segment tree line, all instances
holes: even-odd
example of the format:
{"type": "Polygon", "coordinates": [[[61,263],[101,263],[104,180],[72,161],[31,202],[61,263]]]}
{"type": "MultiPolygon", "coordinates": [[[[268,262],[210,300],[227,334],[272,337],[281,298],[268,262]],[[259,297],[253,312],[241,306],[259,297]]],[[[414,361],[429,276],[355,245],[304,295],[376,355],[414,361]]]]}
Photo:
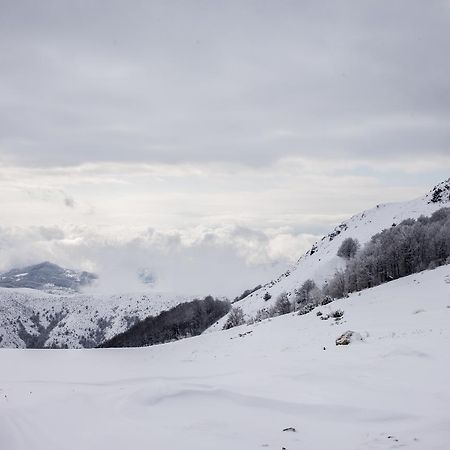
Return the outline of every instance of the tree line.
{"type": "MultiPolygon", "coordinates": [[[[443,208],[433,213],[430,217],[421,216],[417,219],[407,219],[373,236],[369,242],[361,249],[348,256],[348,260],[345,270],[337,271],[334,276],[324,287],[324,292],[335,298],[340,298],[349,293],[372,287],[428,269],[432,269],[450,262],[450,208],[443,208]]],[[[341,246],[348,245],[349,237],[341,246]]]]}
{"type": "Polygon", "coordinates": [[[100,347],[140,347],[164,343],[189,337],[199,335],[223,316],[229,312],[230,308],[230,302],[215,299],[211,296],[207,296],[202,300],[195,300],[180,304],[169,310],[161,312],[158,316],[153,317],[149,317],[137,323],[126,331],[101,344],[100,347]]]}
{"type": "MultiPolygon", "coordinates": [[[[377,286],[384,283],[428,269],[433,269],[444,264],[450,264],[450,208],[442,208],[428,217],[422,216],[417,219],[407,219],[373,236],[363,248],[356,239],[348,238],[343,241],[337,252],[338,256],[346,260],[346,269],[336,271],[333,277],[320,287],[311,279],[307,280],[290,296],[284,292],[278,296],[273,306],[260,309],[253,318],[246,320],[242,309],[236,306],[232,309],[223,328],[226,329],[246,323],[253,323],[269,318],[293,312],[304,314],[318,306],[330,303],[333,299],[345,297],[349,293],[377,286]]],[[[272,296],[266,292],[264,300],[269,300],[272,296]]]]}

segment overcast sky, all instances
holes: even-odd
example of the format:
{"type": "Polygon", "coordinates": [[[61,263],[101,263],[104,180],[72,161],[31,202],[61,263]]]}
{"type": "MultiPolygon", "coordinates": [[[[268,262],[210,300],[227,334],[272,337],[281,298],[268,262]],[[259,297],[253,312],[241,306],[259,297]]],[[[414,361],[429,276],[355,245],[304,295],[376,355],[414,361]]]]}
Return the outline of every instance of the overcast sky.
{"type": "Polygon", "coordinates": [[[236,294],[241,289],[267,280],[295,260],[321,235],[349,216],[378,203],[416,198],[450,175],[450,1],[234,1],[0,1],[0,270],[44,259],[100,272],[113,288],[132,289],[137,269],[146,268],[154,272],[158,288],[187,292],[236,294]]]}

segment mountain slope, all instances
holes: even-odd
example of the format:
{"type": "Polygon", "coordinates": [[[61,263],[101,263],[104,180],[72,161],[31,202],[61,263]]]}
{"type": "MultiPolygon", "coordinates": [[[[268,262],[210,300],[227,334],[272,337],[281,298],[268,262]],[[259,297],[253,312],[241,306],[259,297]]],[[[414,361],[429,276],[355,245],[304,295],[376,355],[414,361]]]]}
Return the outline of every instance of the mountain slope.
{"type": "Polygon", "coordinates": [[[341,322],[320,320],[315,311],[304,316],[288,315],[256,324],[148,348],[56,351],[0,350],[0,443],[9,450],[32,450],[94,448],[98,450],[121,450],[125,448],[248,450],[269,449],[347,450],[404,448],[414,450],[447,450],[450,439],[450,351],[450,265],[397,280],[318,308],[324,313],[335,307],[345,311],[341,322]],[[346,330],[360,332],[365,341],[337,347],[334,340],[346,330]]]}
{"type": "MultiPolygon", "coordinates": [[[[0,347],[66,347],[75,348],[96,346],[131,327],[137,321],[169,309],[180,303],[192,300],[178,296],[151,294],[115,295],[111,296],[101,295],[73,294],[83,283],[94,279],[92,274],[69,271],[47,263],[13,271],[0,275],[0,285],[15,286],[14,290],[0,287],[0,347]],[[51,292],[28,289],[15,289],[19,286],[37,287],[51,292]]],[[[409,202],[381,205],[357,215],[340,225],[298,260],[292,269],[275,280],[271,281],[236,303],[242,308],[247,318],[254,316],[259,309],[271,306],[281,292],[286,291],[291,297],[305,280],[311,278],[320,284],[333,275],[336,269],[343,266],[344,262],[336,254],[343,240],[348,237],[356,238],[363,244],[375,234],[407,218],[415,218],[421,215],[429,215],[438,209],[450,204],[450,180],[440,184],[424,197],[409,202]],[[269,301],[263,300],[266,293],[272,295],[269,301]]],[[[207,331],[221,329],[226,320],[226,315],[207,331]]]]}
{"type": "Polygon", "coordinates": [[[138,321],[147,317],[156,315],[181,303],[192,299],[186,297],[157,294],[125,294],[121,295],[81,294],[53,294],[31,289],[14,289],[0,288],[0,347],[21,348],[41,348],[45,347],[56,348],[68,347],[72,348],[95,347],[116,335],[128,329],[138,321]]]}
{"type": "Polygon", "coordinates": [[[47,262],[38,264],[19,269],[13,269],[0,275],[0,287],[13,288],[28,288],[41,290],[49,292],[56,292],[61,291],[69,293],[79,291],[81,287],[91,284],[97,277],[96,275],[85,271],[81,272],[62,268],[58,265],[47,262]]]}
{"type": "MultiPolygon", "coordinates": [[[[271,307],[279,294],[286,292],[290,298],[302,284],[306,279],[312,279],[320,286],[333,275],[337,269],[345,267],[345,261],[337,255],[337,251],[344,240],[349,237],[357,239],[361,244],[368,242],[372,236],[387,228],[409,218],[417,218],[423,215],[428,216],[440,208],[450,205],[450,179],[436,186],[426,195],[418,199],[410,201],[377,205],[375,208],[365,211],[352,217],[338,226],[331,232],[313,245],[311,249],[303,255],[291,269],[276,279],[264,284],[261,288],[234,304],[242,308],[247,318],[253,317],[259,309],[271,307]],[[267,292],[271,297],[267,302],[264,298],[267,292]]],[[[212,327],[209,331],[220,329],[226,321],[226,316],[212,327]]]]}

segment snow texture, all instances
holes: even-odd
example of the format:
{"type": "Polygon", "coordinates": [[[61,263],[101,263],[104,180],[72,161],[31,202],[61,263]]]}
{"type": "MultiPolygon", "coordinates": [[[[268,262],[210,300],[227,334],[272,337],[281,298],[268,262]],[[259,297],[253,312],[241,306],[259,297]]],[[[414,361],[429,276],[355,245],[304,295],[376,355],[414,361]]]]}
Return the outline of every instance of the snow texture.
{"type": "MultiPolygon", "coordinates": [[[[376,234],[408,218],[416,219],[422,215],[429,216],[434,212],[444,207],[450,207],[450,179],[437,185],[427,194],[421,198],[410,201],[376,205],[376,207],[356,215],[339,225],[331,232],[319,241],[295,263],[292,268],[277,278],[265,284],[261,288],[233,305],[241,307],[247,319],[253,318],[258,310],[271,307],[281,293],[286,292],[288,297],[292,297],[297,289],[308,279],[313,279],[317,285],[321,285],[333,276],[337,269],[345,268],[345,260],[337,256],[338,250],[345,239],[350,238],[357,239],[361,245],[365,244],[376,234]],[[263,299],[266,293],[270,294],[270,300],[263,299]]],[[[226,316],[206,332],[222,328],[227,319],[226,316]]]]}
{"type": "Polygon", "coordinates": [[[325,314],[336,308],[346,311],[341,321],[321,321],[315,311],[302,316],[290,314],[249,326],[243,326],[163,345],[137,349],[68,350],[0,350],[0,448],[6,450],[120,450],[131,448],[204,450],[315,449],[351,450],[382,449],[449,450],[450,435],[450,269],[448,265],[388,283],[318,308],[325,314]],[[356,341],[347,346],[336,346],[334,341],[348,329],[360,333],[365,341],[356,341]]]}
{"type": "Polygon", "coordinates": [[[192,298],[153,293],[149,294],[133,294],[113,295],[91,294],[53,294],[31,289],[16,289],[0,288],[0,347],[17,348],[35,348],[52,347],[87,348],[94,347],[131,327],[139,320],[150,316],[154,316],[183,302],[192,300],[192,298]]]}

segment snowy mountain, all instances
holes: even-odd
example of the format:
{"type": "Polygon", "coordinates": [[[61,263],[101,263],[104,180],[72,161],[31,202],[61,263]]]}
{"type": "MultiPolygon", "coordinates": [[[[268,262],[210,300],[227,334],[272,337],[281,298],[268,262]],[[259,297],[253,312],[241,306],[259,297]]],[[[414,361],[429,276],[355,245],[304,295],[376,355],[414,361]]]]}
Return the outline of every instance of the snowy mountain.
{"type": "Polygon", "coordinates": [[[69,293],[78,291],[84,286],[91,284],[97,277],[96,275],[85,271],[81,272],[62,268],[58,265],[47,262],[42,263],[18,269],[13,269],[0,275],[0,287],[13,288],[27,288],[36,289],[49,292],[57,292],[59,291],[69,293]]]}
{"type": "MultiPolygon", "coordinates": [[[[422,197],[411,201],[394,203],[382,204],[354,216],[339,225],[327,235],[313,245],[311,249],[302,256],[291,269],[282,274],[278,278],[267,283],[241,300],[237,301],[233,306],[239,306],[245,313],[247,319],[253,318],[257,311],[271,306],[282,292],[286,292],[289,297],[293,296],[298,288],[308,279],[314,280],[317,285],[321,285],[333,276],[337,269],[345,267],[345,261],[337,256],[337,252],[343,241],[348,237],[356,239],[362,244],[368,242],[372,236],[408,218],[416,219],[422,215],[428,216],[439,209],[450,205],[450,178],[434,187],[429,193],[422,197]]],[[[228,317],[224,317],[208,331],[222,328],[228,317]]]]}
{"type": "Polygon", "coordinates": [[[25,348],[88,348],[95,347],[118,334],[127,330],[140,320],[150,316],[154,316],[165,310],[192,299],[174,295],[136,293],[117,295],[88,294],[79,292],[82,287],[86,287],[96,280],[97,276],[91,273],[65,269],[49,262],[44,262],[39,264],[19,269],[14,269],[0,275],[0,347],[25,348]]]}
{"type": "Polygon", "coordinates": [[[318,308],[324,316],[334,309],[345,311],[341,320],[321,320],[315,311],[302,316],[290,314],[250,325],[157,346],[135,349],[103,349],[90,351],[0,350],[0,447],[8,450],[89,449],[121,450],[128,448],[219,450],[237,449],[382,450],[401,448],[416,450],[448,450],[450,440],[450,327],[450,265],[436,269],[409,276],[350,296],[318,308]],[[334,341],[349,329],[364,340],[338,347],[334,341]]]}
{"type": "MultiPolygon", "coordinates": [[[[48,263],[39,265],[11,271],[2,275],[0,284],[9,288],[0,288],[0,347],[63,347],[76,348],[96,346],[127,330],[139,321],[149,316],[154,316],[192,298],[161,294],[93,295],[73,292],[94,279],[93,274],[70,271],[48,263]]],[[[450,203],[450,180],[440,184],[423,197],[409,202],[384,204],[354,216],[338,226],[301,257],[292,269],[266,284],[235,303],[243,309],[247,319],[252,318],[259,309],[271,307],[280,293],[286,292],[291,297],[306,279],[313,279],[319,285],[332,276],[337,269],[346,264],[336,253],[343,240],[349,237],[356,238],[362,244],[370,240],[373,235],[405,219],[428,215],[450,203]]],[[[222,328],[228,317],[224,316],[206,332],[222,328]]]]}
{"type": "Polygon", "coordinates": [[[54,294],[31,289],[16,289],[0,288],[0,347],[19,348],[41,348],[45,347],[56,348],[68,347],[73,348],[94,347],[120,333],[128,329],[138,321],[147,317],[156,315],[181,303],[192,299],[173,295],[153,294],[103,295],[99,294],[54,294]]]}
{"type": "MultiPolygon", "coordinates": [[[[73,449],[88,448],[118,450],[127,447],[144,448],[227,449],[380,449],[406,448],[421,450],[447,450],[450,437],[449,383],[450,371],[450,268],[448,264],[354,293],[302,315],[292,313],[219,332],[210,332],[222,328],[224,317],[201,336],[145,348],[48,351],[44,350],[0,350],[0,445],[9,450],[73,449]]],[[[0,288],[0,347],[92,347],[129,328],[134,322],[168,309],[188,299],[158,295],[101,296],[76,293],[63,295],[24,288],[0,288]]],[[[236,302],[249,318],[258,309],[274,302],[278,293],[285,291],[292,295],[304,280],[312,278],[321,283],[345,263],[335,254],[345,238],[352,237],[364,244],[375,234],[404,220],[430,214],[450,203],[450,182],[442,183],[422,198],[410,202],[381,205],[353,217],[326,236],[301,258],[290,271],[236,302]]]]}

